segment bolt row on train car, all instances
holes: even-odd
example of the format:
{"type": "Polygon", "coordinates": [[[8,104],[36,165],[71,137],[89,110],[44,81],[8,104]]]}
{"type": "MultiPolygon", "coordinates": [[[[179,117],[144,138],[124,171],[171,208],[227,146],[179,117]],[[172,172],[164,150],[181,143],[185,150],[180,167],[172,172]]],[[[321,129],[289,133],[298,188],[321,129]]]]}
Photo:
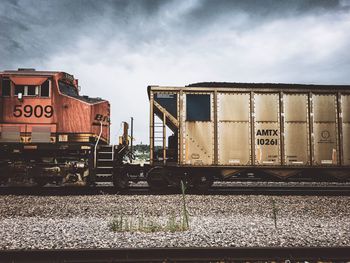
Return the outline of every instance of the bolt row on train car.
{"type": "Polygon", "coordinates": [[[350,86],[334,85],[265,84],[239,83],[197,83],[184,87],[171,87],[149,86],[148,91],[150,103],[150,127],[151,169],[148,175],[148,181],[155,188],[161,188],[167,185],[178,184],[179,180],[184,177],[193,182],[193,186],[203,189],[208,188],[215,179],[235,178],[245,180],[312,180],[318,181],[339,180],[349,180],[350,176],[350,86]],[[172,134],[167,139],[167,132],[172,134]]]}

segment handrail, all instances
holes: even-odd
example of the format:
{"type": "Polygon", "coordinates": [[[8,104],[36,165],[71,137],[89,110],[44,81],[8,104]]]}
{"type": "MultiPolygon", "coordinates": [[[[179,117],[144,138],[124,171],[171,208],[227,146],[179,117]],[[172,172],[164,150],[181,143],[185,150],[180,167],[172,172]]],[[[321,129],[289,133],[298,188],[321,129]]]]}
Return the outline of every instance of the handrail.
{"type": "Polygon", "coordinates": [[[100,123],[100,132],[94,148],[94,168],[96,168],[97,160],[97,146],[99,142],[102,135],[103,124],[101,120],[100,123]]]}

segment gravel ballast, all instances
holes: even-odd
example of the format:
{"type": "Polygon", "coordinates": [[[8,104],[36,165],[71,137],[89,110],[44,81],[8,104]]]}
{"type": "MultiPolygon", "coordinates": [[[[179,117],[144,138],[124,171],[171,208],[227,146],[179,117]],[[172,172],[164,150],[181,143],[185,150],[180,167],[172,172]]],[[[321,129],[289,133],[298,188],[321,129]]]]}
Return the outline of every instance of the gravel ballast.
{"type": "Polygon", "coordinates": [[[181,212],[181,195],[136,195],[132,196],[106,195],[94,196],[0,196],[0,249],[77,248],[159,247],[190,247],[194,246],[201,247],[218,246],[229,247],[276,246],[350,246],[350,197],[284,196],[210,196],[190,195],[186,196],[188,210],[190,215],[190,230],[181,232],[164,232],[147,233],[138,231],[130,232],[114,232],[110,230],[109,224],[115,216],[122,215],[136,222],[141,215],[146,220],[151,220],[164,225],[174,213],[180,218],[181,212]],[[276,217],[277,229],[275,226],[274,213],[276,217]]]}

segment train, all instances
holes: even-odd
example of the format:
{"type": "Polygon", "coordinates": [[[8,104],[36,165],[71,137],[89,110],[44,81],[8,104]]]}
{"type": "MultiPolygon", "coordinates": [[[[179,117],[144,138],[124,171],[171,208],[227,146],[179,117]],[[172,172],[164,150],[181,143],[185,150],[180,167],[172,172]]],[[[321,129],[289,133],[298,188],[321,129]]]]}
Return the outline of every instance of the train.
{"type": "Polygon", "coordinates": [[[102,183],[111,183],[119,189],[127,189],[131,181],[146,180],[152,189],[159,190],[179,186],[181,181],[199,191],[207,191],[216,180],[273,181],[350,181],[350,85],[317,85],[295,84],[204,82],[181,87],[159,86],[148,86],[150,150],[149,163],[142,165],[134,164],[128,123],[124,122],[124,128],[117,144],[110,144],[110,105],[107,100],[80,95],[78,80],[72,75],[64,72],[38,71],[31,68],[0,72],[0,183],[5,184],[18,181],[28,181],[40,186],[48,184],[95,186],[102,183]]]}

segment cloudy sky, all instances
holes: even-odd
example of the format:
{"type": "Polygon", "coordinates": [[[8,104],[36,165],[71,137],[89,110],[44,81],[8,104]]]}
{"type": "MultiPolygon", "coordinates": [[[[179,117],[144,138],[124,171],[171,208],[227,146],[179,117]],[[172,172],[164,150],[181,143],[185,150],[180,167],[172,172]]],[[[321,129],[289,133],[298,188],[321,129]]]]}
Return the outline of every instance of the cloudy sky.
{"type": "Polygon", "coordinates": [[[113,141],[117,138],[121,122],[133,116],[135,120],[135,135],[137,142],[148,143],[148,100],[146,89],[147,85],[186,85],[190,83],[208,81],[247,82],[268,82],[338,84],[350,84],[350,0],[152,0],[117,1],[113,0],[0,0],[0,70],[27,67],[35,68],[39,70],[54,70],[65,71],[72,74],[79,79],[83,94],[108,99],[112,105],[113,141]]]}

